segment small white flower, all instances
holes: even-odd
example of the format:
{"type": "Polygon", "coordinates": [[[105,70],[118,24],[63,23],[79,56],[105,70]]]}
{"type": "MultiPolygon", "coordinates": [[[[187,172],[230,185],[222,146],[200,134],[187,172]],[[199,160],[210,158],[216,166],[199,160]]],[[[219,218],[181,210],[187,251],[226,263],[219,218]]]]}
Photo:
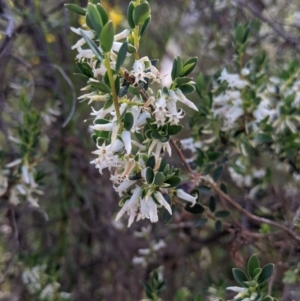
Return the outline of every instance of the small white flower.
{"type": "Polygon", "coordinates": [[[177,189],[176,192],[177,197],[184,200],[188,202],[190,202],[193,204],[190,206],[194,206],[196,204],[197,196],[195,196],[195,197],[187,193],[183,190],[181,189],[177,189]]]}

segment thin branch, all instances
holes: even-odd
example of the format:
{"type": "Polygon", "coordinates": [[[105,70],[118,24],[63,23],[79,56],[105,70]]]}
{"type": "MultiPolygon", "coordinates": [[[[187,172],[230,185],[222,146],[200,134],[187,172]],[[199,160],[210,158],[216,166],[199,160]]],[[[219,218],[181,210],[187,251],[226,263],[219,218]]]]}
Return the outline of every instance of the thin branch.
{"type": "Polygon", "coordinates": [[[270,220],[269,219],[257,216],[249,212],[240,205],[233,200],[230,196],[226,194],[213,182],[204,177],[201,177],[201,181],[203,182],[219,195],[219,196],[227,201],[234,207],[239,211],[244,214],[250,219],[259,223],[263,223],[271,225],[282,230],[290,236],[294,238],[296,240],[300,242],[300,236],[299,236],[290,229],[287,227],[281,224],[274,221],[270,220]]]}
{"type": "Polygon", "coordinates": [[[276,33],[281,37],[287,42],[292,45],[296,48],[298,49],[300,48],[299,41],[296,37],[290,35],[280,26],[273,21],[266,17],[253,5],[248,1],[244,1],[238,0],[237,2],[240,8],[242,9],[246,8],[255,16],[263,22],[268,24],[274,31],[276,33]]]}

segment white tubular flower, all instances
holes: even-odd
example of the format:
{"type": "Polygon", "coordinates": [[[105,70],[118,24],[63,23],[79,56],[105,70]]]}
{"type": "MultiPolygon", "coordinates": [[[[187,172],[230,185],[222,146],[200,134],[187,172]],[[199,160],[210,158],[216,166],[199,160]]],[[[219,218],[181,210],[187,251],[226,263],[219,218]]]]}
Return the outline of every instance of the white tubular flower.
{"type": "Polygon", "coordinates": [[[221,82],[225,81],[227,82],[229,87],[232,88],[242,89],[248,84],[246,80],[241,79],[239,74],[229,74],[226,69],[223,69],[219,78],[219,79],[221,82]]]}
{"type": "Polygon", "coordinates": [[[142,112],[139,116],[135,124],[134,125],[135,131],[139,131],[137,130],[146,123],[146,119],[151,117],[151,114],[149,112],[145,111],[146,112],[142,112]]]}
{"type": "MultiPolygon", "coordinates": [[[[81,31],[85,33],[90,39],[93,39],[94,37],[94,32],[89,30],[83,30],[79,28],[77,28],[71,27],[71,30],[78,35],[82,36],[81,31]]],[[[76,44],[71,47],[71,49],[76,49],[84,45],[85,43],[85,39],[83,38],[81,38],[76,44]]]]}
{"type": "Polygon", "coordinates": [[[135,180],[126,180],[117,187],[115,186],[113,186],[116,192],[118,192],[118,193],[121,198],[128,189],[130,187],[138,181],[135,180]]]}
{"type": "Polygon", "coordinates": [[[176,103],[176,102],[174,98],[169,98],[166,104],[167,106],[168,112],[166,113],[166,117],[168,117],[171,124],[178,124],[180,119],[184,117],[184,111],[180,109],[181,110],[177,110],[176,103]]]}
{"type": "Polygon", "coordinates": [[[145,67],[144,63],[140,60],[136,60],[134,63],[133,67],[133,71],[131,71],[132,74],[135,78],[134,86],[136,83],[137,85],[139,81],[144,81],[142,82],[146,83],[146,80],[143,78],[146,77],[146,73],[144,73],[145,69],[145,67]]]}
{"type": "Polygon", "coordinates": [[[124,131],[121,133],[121,137],[123,141],[127,155],[129,155],[130,154],[132,149],[131,136],[130,131],[124,131]]]}
{"type": "Polygon", "coordinates": [[[114,124],[111,121],[110,123],[102,124],[97,124],[90,126],[90,128],[95,130],[102,131],[112,131],[113,129],[114,124]]]}
{"type": "Polygon", "coordinates": [[[105,109],[103,108],[97,111],[98,110],[96,110],[92,107],[91,107],[93,112],[89,115],[96,116],[95,119],[95,120],[99,119],[103,119],[107,114],[114,110],[114,105],[112,104],[109,108],[105,109]]]}
{"type": "Polygon", "coordinates": [[[117,215],[116,220],[115,218],[116,221],[120,219],[124,214],[126,211],[129,216],[128,227],[130,227],[134,220],[138,207],[138,203],[142,190],[140,187],[136,187],[131,197],[123,206],[117,215]]]}
{"type": "Polygon", "coordinates": [[[177,100],[181,102],[191,108],[196,111],[198,111],[198,109],[194,103],[187,99],[183,93],[180,89],[176,89],[175,92],[178,97],[177,100]]]}
{"type": "Polygon", "coordinates": [[[118,34],[117,33],[114,37],[114,41],[119,41],[119,40],[127,38],[130,34],[131,32],[131,30],[127,29],[124,30],[118,34]]]}
{"type": "Polygon", "coordinates": [[[171,215],[172,215],[172,211],[170,206],[168,202],[165,199],[161,193],[157,191],[157,192],[154,193],[154,196],[155,198],[158,202],[159,203],[166,208],[166,209],[170,214],[171,215]]]}
{"type": "Polygon", "coordinates": [[[22,161],[22,159],[17,159],[5,165],[6,168],[10,168],[20,165],[22,161]]]}
{"type": "Polygon", "coordinates": [[[195,196],[195,197],[187,193],[183,190],[181,189],[177,189],[176,192],[177,197],[193,204],[190,206],[194,206],[196,204],[197,196],[195,196]]]}
{"type": "Polygon", "coordinates": [[[21,169],[22,171],[22,176],[23,180],[26,184],[30,184],[30,180],[28,168],[27,166],[23,165],[21,169]]]}
{"type": "Polygon", "coordinates": [[[77,49],[78,53],[76,57],[77,60],[86,59],[91,59],[95,56],[93,52],[91,51],[93,50],[87,49],[83,49],[80,47],[77,49]]]}
{"type": "Polygon", "coordinates": [[[156,109],[154,111],[156,121],[155,124],[157,124],[158,127],[163,126],[165,123],[167,110],[166,112],[166,99],[162,97],[158,99],[155,104],[156,109]]]}
{"type": "Polygon", "coordinates": [[[150,219],[151,222],[154,223],[158,221],[157,206],[155,202],[152,197],[149,197],[146,201],[146,198],[141,199],[140,204],[140,212],[138,216],[138,220],[143,219],[145,218],[150,219]]]}

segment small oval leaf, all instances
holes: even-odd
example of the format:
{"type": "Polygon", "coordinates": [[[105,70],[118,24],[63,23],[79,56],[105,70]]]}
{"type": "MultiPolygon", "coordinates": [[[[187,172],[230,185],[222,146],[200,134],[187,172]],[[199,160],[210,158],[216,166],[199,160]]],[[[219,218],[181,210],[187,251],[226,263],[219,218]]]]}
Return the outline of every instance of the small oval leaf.
{"type": "Polygon", "coordinates": [[[247,287],[245,283],[243,282],[248,281],[248,278],[246,274],[242,270],[237,268],[233,268],[232,271],[233,275],[235,279],[241,286],[246,287],[247,287]]]}
{"type": "Polygon", "coordinates": [[[108,52],[111,50],[114,40],[114,34],[115,34],[114,30],[114,26],[111,20],[103,27],[100,37],[100,45],[104,52],[108,52]]]}
{"type": "Polygon", "coordinates": [[[126,112],[125,116],[124,117],[124,128],[128,131],[130,131],[132,127],[134,122],[134,118],[132,113],[130,112],[126,112]]]}

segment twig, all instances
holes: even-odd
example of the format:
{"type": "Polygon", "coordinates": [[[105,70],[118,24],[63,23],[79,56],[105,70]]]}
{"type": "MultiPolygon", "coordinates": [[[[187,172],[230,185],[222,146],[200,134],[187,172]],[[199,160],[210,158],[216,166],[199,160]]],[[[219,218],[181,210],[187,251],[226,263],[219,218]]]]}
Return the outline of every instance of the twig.
{"type": "Polygon", "coordinates": [[[290,36],[287,32],[282,29],[282,27],[263,15],[258,9],[246,0],[244,1],[238,0],[237,2],[240,8],[242,9],[245,7],[255,16],[263,22],[268,24],[274,31],[275,32],[287,42],[292,45],[296,48],[299,49],[299,41],[296,37],[292,36],[290,36]]]}
{"type": "Polygon", "coordinates": [[[226,194],[213,182],[203,177],[201,177],[202,182],[203,182],[219,195],[219,196],[227,201],[234,207],[239,211],[246,215],[248,218],[259,223],[263,223],[271,225],[282,230],[296,240],[300,242],[300,236],[299,236],[290,229],[287,227],[281,224],[274,221],[270,220],[269,219],[257,216],[249,212],[240,205],[233,200],[230,196],[226,194]]]}

